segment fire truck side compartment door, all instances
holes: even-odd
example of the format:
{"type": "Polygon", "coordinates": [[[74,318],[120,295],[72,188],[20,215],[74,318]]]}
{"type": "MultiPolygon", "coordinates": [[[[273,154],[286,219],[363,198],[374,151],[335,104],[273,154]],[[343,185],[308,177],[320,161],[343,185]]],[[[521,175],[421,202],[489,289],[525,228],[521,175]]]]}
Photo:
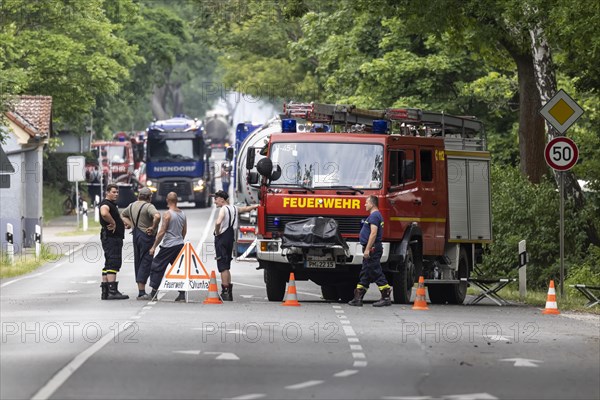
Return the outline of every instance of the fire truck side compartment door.
{"type": "Polygon", "coordinates": [[[472,240],[491,240],[490,180],[489,173],[489,160],[467,160],[469,168],[469,194],[470,216],[470,235],[472,240]]]}
{"type": "Polygon", "coordinates": [[[469,240],[475,241],[492,239],[491,230],[491,212],[489,166],[489,158],[478,157],[458,156],[448,156],[448,189],[450,228],[450,239],[469,240]]]}
{"type": "Polygon", "coordinates": [[[453,158],[448,157],[447,161],[448,169],[448,194],[450,226],[450,239],[461,239],[466,240],[469,236],[468,213],[467,178],[467,162],[465,159],[453,158]]]}

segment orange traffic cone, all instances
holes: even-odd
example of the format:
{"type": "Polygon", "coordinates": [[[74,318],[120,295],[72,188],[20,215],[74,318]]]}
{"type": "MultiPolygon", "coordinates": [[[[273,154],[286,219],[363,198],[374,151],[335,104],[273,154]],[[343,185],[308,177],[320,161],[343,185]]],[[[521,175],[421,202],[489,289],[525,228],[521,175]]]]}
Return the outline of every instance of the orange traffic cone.
{"type": "Polygon", "coordinates": [[[417,292],[416,290],[416,295],[413,307],[411,308],[414,310],[429,310],[428,305],[427,307],[426,294],[424,284],[424,278],[425,277],[421,276],[419,278],[417,292]]]}
{"type": "Polygon", "coordinates": [[[557,307],[556,296],[555,288],[553,279],[552,281],[551,279],[549,286],[549,287],[545,309],[542,313],[543,314],[551,314],[556,315],[560,314],[560,313],[557,307]]]}
{"type": "Polygon", "coordinates": [[[209,286],[208,297],[204,300],[203,304],[222,304],[223,302],[219,296],[218,291],[215,271],[211,271],[209,286]]]}
{"type": "Polygon", "coordinates": [[[291,271],[290,275],[287,294],[286,299],[282,305],[285,306],[298,306],[302,305],[298,302],[297,298],[297,294],[296,290],[294,273],[292,272],[291,271]]]}

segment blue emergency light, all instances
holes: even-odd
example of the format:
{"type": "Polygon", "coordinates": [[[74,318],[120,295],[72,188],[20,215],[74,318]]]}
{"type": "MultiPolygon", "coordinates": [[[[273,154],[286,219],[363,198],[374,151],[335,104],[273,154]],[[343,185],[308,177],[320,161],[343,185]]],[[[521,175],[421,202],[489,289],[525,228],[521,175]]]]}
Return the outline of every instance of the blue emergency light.
{"type": "Polygon", "coordinates": [[[388,124],[386,120],[373,120],[373,122],[372,133],[381,134],[387,134],[388,124]]]}
{"type": "Polygon", "coordinates": [[[295,133],[296,131],[296,120],[294,119],[284,119],[281,121],[282,125],[282,132],[285,133],[295,133]]]}

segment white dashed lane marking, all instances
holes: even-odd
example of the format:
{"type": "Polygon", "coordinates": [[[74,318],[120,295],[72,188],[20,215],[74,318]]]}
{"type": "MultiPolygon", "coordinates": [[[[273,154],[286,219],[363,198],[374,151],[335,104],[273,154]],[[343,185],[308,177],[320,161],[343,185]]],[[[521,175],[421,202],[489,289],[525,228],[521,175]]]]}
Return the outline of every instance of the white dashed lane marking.
{"type": "Polygon", "coordinates": [[[322,384],[325,381],[321,380],[312,380],[293,385],[286,386],[285,388],[291,390],[297,390],[306,388],[322,384]]]}
{"type": "Polygon", "coordinates": [[[355,374],[359,371],[357,370],[345,370],[334,374],[334,377],[347,377],[355,374]]]}
{"type": "Polygon", "coordinates": [[[351,326],[344,326],[342,327],[346,336],[353,337],[357,336],[355,332],[351,326]]]}
{"type": "MultiPolygon", "coordinates": [[[[354,360],[353,365],[354,368],[363,368],[367,366],[366,355],[363,351],[360,341],[351,325],[350,321],[346,315],[342,315],[346,312],[339,306],[333,306],[341,324],[345,335],[348,341],[350,349],[352,352],[352,356],[354,360]]],[[[356,370],[347,370],[334,375],[335,376],[348,376],[357,372],[356,370]],[[351,373],[346,371],[356,371],[351,373]]]]}
{"type": "Polygon", "coordinates": [[[243,395],[231,398],[228,400],[252,400],[259,399],[267,396],[265,395],[267,394],[246,394],[248,395],[243,395]]]}

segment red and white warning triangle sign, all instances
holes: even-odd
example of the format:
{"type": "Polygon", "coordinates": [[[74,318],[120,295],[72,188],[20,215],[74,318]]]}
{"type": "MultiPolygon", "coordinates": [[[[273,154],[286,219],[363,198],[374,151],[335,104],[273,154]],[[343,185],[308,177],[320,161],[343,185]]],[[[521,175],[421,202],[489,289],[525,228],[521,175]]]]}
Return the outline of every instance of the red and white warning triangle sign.
{"type": "Polygon", "coordinates": [[[194,291],[203,290],[208,290],[209,286],[210,277],[201,260],[190,243],[186,242],[173,264],[168,266],[164,277],[158,290],[194,291]]]}

